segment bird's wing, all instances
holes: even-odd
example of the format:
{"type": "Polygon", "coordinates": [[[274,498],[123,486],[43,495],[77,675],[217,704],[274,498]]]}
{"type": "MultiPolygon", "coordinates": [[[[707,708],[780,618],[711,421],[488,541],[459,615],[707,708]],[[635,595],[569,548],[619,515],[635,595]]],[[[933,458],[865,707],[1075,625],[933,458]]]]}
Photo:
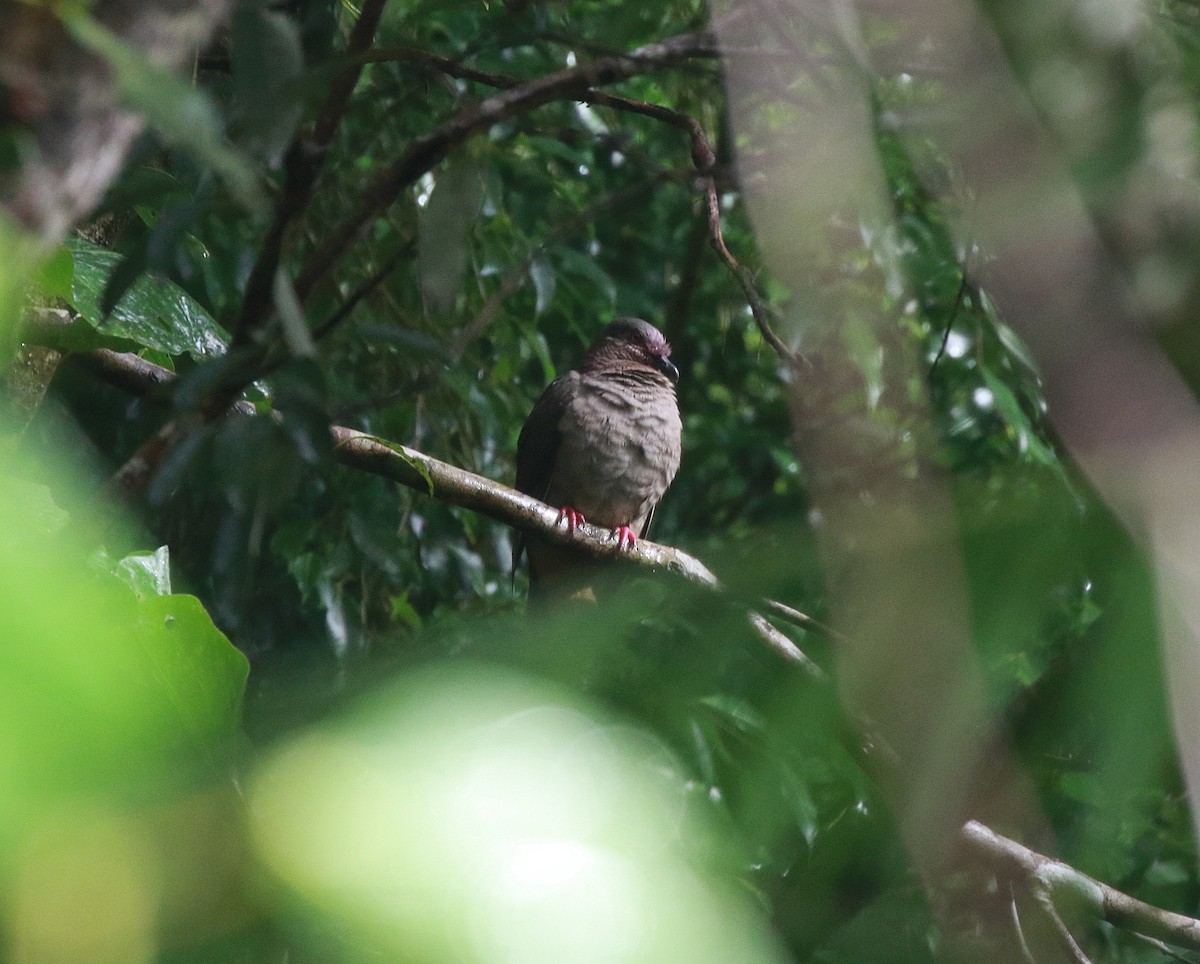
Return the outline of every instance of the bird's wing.
{"type": "Polygon", "coordinates": [[[562,437],[560,425],[578,376],[573,371],[555,380],[549,385],[535,404],[521,431],[517,446],[516,471],[516,486],[520,491],[539,499],[544,499],[550,485],[562,437]]]}
{"type": "MultiPolygon", "coordinates": [[[[578,377],[576,373],[572,372],[552,381],[535,404],[523,427],[518,439],[516,462],[516,489],[544,501],[550,486],[562,438],[560,424],[578,377]]],[[[515,544],[513,558],[513,578],[527,542],[525,533],[520,533],[515,544]]]]}

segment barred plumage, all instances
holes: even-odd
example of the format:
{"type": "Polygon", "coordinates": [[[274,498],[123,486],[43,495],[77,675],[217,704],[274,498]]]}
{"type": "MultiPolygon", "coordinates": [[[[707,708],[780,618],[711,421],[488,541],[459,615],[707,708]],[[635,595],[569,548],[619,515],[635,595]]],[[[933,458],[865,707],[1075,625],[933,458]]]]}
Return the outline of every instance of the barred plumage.
{"type": "MultiPolygon", "coordinates": [[[[593,343],[580,367],[554,380],[534,406],[518,442],[517,488],[596,524],[614,530],[615,537],[629,540],[645,534],[654,509],[674,478],[681,457],[681,425],[673,382],[678,373],[668,359],[670,349],[659,330],[639,319],[618,319],[593,343]]],[[[571,556],[531,539],[529,546],[532,583],[555,576],[554,567],[571,567],[571,556]]]]}

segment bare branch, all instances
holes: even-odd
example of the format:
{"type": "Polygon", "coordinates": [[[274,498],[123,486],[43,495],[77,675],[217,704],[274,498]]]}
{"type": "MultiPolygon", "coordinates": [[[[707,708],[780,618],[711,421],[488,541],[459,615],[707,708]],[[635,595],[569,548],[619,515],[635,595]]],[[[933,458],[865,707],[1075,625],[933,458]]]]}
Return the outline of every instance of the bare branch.
{"type": "MultiPolygon", "coordinates": [[[[0,0],[0,84],[4,104],[0,111],[7,145],[12,131],[28,132],[37,148],[20,148],[11,162],[6,159],[0,179],[0,209],[46,242],[56,242],[100,201],[144,125],[144,118],[130,111],[120,89],[117,74],[98,53],[81,45],[66,24],[68,17],[55,6],[0,0]]],[[[225,0],[188,0],[169,4],[88,4],[87,14],[135,54],[163,67],[180,68],[233,6],[225,0]]]]}
{"type": "Polygon", "coordinates": [[[1116,927],[1180,947],[1200,951],[1200,920],[1155,907],[1096,880],[1062,862],[1040,854],[996,833],[977,821],[968,821],[961,833],[961,840],[971,855],[989,864],[1006,876],[1034,881],[1054,896],[1056,892],[1070,891],[1075,902],[1081,900],[1092,913],[1116,927]]]}
{"type": "Polygon", "coordinates": [[[1074,964],[1093,964],[1076,941],[1057,908],[1050,887],[1039,884],[1034,887],[1034,901],[1036,906],[1050,923],[1051,929],[1059,943],[1059,947],[1074,964]]]}
{"type": "MultiPolygon", "coordinates": [[[[741,287],[756,325],[763,338],[783,361],[792,366],[802,360],[780,339],[771,326],[752,276],[729,250],[725,242],[721,225],[719,197],[713,172],[716,157],[699,122],[691,116],[667,107],[610,94],[590,87],[576,94],[578,101],[625,112],[643,115],[686,131],[691,139],[691,155],[694,166],[703,180],[705,210],[710,243],[741,287]]],[[[519,83],[513,76],[479,71],[450,59],[403,47],[392,54],[420,61],[453,76],[467,79],[504,89],[513,89],[519,83]]]]}
{"type": "Polygon", "coordinates": [[[808,631],[815,632],[832,639],[844,639],[843,635],[831,627],[812,617],[781,602],[774,600],[765,600],[766,607],[771,614],[791,624],[808,631]]]}
{"type": "Polygon", "coordinates": [[[1036,961],[1028,945],[1020,917],[1020,913],[1014,887],[1010,880],[1009,885],[1009,899],[1010,917],[1016,939],[1026,964],[1036,964],[1036,961]]]}
{"type": "MultiPolygon", "coordinates": [[[[699,560],[675,548],[643,540],[628,548],[619,548],[610,531],[582,521],[572,533],[559,524],[558,510],[514,489],[399,444],[388,442],[354,429],[334,425],[330,429],[336,459],[346,466],[382,476],[450,504],[467,508],[557,544],[566,544],[595,558],[606,558],[669,572],[693,584],[715,592],[725,591],[716,576],[699,560]]],[[[107,351],[83,355],[98,375],[126,390],[140,395],[173,379],[174,374],[130,354],[107,351]]],[[[144,488],[162,460],[162,454],[191,428],[184,420],[168,422],[127,461],[109,483],[109,492],[122,494],[144,488]]],[[[789,639],[757,612],[747,611],[748,622],[765,643],[812,678],[823,678],[823,672],[789,639]]],[[[787,613],[790,621],[810,629],[821,624],[788,606],[777,604],[777,613],[787,613]]],[[[253,406],[241,401],[233,407],[243,414],[254,415],[253,406]]]]}
{"type": "Polygon", "coordinates": [[[773,330],[751,274],[729,250],[725,242],[721,225],[719,196],[712,171],[717,159],[697,119],[670,108],[595,91],[588,90],[581,98],[585,102],[643,115],[685,130],[691,138],[691,157],[694,165],[703,180],[708,230],[710,243],[741,287],[756,325],[763,338],[784,362],[793,367],[801,360],[778,336],[773,330]]]}
{"type": "Polygon", "coordinates": [[[329,317],[313,329],[313,340],[320,340],[326,337],[343,321],[348,317],[362,300],[377,288],[399,265],[401,261],[410,256],[415,247],[415,242],[410,240],[402,245],[389,257],[384,262],[379,269],[363,281],[329,317]]]}
{"type": "Polygon", "coordinates": [[[378,47],[365,52],[356,58],[361,63],[384,63],[402,61],[414,63],[434,69],[451,77],[475,82],[499,89],[507,89],[517,86],[521,81],[516,76],[485,71],[466,65],[459,61],[414,47],[378,47]]]}
{"type": "Polygon", "coordinates": [[[1148,937],[1142,934],[1132,933],[1133,937],[1153,947],[1166,957],[1184,964],[1196,964],[1193,960],[1182,955],[1171,948],[1164,942],[1155,938],[1148,937]]]}
{"type": "Polygon", "coordinates": [[[327,148],[338,128],[349,104],[350,98],[360,78],[363,64],[354,62],[354,57],[370,48],[376,33],[386,0],[365,0],[347,41],[346,52],[352,62],[336,75],[331,84],[329,92],[318,114],[313,127],[312,140],[321,149],[327,148]]]}
{"type": "Polygon", "coordinates": [[[597,558],[622,558],[652,568],[666,569],[694,583],[714,589],[720,587],[717,578],[698,560],[673,548],[642,540],[630,549],[619,549],[609,530],[586,523],[577,525],[573,536],[559,521],[558,510],[512,488],[441,461],[411,448],[381,440],[353,429],[333,425],[331,429],[337,459],[345,464],[386,477],[445,502],[476,511],[557,544],[570,544],[597,558]]]}

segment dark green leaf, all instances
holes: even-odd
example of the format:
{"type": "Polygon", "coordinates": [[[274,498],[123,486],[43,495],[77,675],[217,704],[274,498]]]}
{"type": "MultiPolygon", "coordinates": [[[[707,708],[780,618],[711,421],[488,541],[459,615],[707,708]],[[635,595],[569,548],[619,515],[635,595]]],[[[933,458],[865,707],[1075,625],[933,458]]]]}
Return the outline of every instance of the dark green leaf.
{"type": "Polygon", "coordinates": [[[111,278],[121,261],[120,256],[81,239],[73,239],[66,244],[75,262],[69,301],[87,322],[106,335],[128,338],[140,345],[174,355],[187,353],[197,357],[224,353],[227,335],[199,305],[174,283],[148,275],[142,276],[124,295],[107,316],[101,306],[101,300],[111,278]]]}

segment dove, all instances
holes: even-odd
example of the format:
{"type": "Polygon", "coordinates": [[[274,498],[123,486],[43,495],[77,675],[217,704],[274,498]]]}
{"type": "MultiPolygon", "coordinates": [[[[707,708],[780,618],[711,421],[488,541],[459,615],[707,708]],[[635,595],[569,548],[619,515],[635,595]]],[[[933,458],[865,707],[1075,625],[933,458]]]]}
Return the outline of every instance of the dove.
{"type": "MultiPolygon", "coordinates": [[[[554,380],[537,400],[520,433],[517,449],[516,488],[558,509],[559,519],[572,533],[582,520],[610,530],[620,549],[631,547],[647,532],[655,508],[675,477],[681,459],[681,423],[675,392],[679,372],[669,359],[671,348],[658,328],[641,319],[625,317],[614,319],[591,345],[578,367],[554,380]]],[[[571,584],[571,572],[590,568],[587,562],[564,546],[554,546],[530,536],[528,546],[531,591],[550,583],[571,584]]]]}

